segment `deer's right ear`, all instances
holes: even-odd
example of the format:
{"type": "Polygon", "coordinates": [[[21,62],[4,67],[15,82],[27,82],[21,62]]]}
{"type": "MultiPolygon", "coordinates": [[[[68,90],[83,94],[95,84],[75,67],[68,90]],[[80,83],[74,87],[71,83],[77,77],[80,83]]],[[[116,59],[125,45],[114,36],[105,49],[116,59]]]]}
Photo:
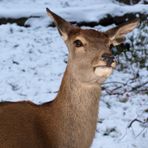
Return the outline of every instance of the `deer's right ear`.
{"type": "Polygon", "coordinates": [[[111,44],[115,46],[120,44],[124,42],[125,38],[125,35],[130,32],[139,25],[139,19],[137,19],[126,23],[114,28],[109,30],[106,32],[109,37],[110,41],[111,44]]]}
{"type": "Polygon", "coordinates": [[[68,22],[56,14],[52,12],[52,11],[47,8],[46,9],[48,16],[50,16],[53,20],[56,26],[57,27],[60,34],[64,40],[65,42],[68,38],[68,35],[71,30],[72,30],[73,26],[68,22]]]}

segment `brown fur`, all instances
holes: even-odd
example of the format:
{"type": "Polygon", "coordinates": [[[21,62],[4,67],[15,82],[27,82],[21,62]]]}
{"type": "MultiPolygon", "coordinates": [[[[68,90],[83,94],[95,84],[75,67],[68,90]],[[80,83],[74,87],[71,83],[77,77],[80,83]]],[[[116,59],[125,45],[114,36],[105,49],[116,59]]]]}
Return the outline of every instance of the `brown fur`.
{"type": "Polygon", "coordinates": [[[51,15],[53,19],[69,50],[68,64],[65,72],[59,92],[57,96],[54,101],[40,105],[36,105],[30,102],[18,102],[14,103],[10,102],[2,103],[0,105],[0,148],[89,148],[92,142],[95,132],[97,120],[99,99],[101,91],[100,90],[100,84],[107,78],[109,74],[104,74],[103,70],[99,72],[99,76],[96,75],[94,71],[96,67],[100,65],[101,58],[104,53],[112,54],[109,48],[109,44],[111,44],[110,37],[110,33],[113,41],[113,34],[111,30],[109,33],[103,33],[93,30],[83,30],[77,27],[71,25],[63,19],[58,16],[49,10],[48,11],[50,17],[51,15]],[[76,39],[79,39],[83,44],[83,46],[77,47],[73,44],[76,39]]]}
{"type": "Polygon", "coordinates": [[[97,119],[98,107],[98,100],[100,92],[100,88],[95,86],[93,87],[87,86],[80,84],[73,78],[67,67],[62,83],[59,93],[56,98],[55,101],[38,106],[33,104],[29,102],[7,103],[1,103],[0,108],[0,147],[7,148],[12,148],[10,147],[19,148],[17,147],[24,148],[28,147],[41,148],[86,148],[90,147],[93,137],[94,137],[97,119]],[[84,142],[80,141],[81,136],[84,140],[84,142]]]}

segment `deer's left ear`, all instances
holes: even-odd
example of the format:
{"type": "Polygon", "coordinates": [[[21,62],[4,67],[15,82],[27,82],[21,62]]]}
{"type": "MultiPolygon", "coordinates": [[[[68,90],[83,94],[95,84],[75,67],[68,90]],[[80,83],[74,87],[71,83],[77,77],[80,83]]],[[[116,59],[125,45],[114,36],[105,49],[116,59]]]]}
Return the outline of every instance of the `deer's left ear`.
{"type": "Polygon", "coordinates": [[[68,22],[53,12],[47,8],[46,9],[48,16],[50,16],[53,20],[60,34],[64,40],[65,42],[68,38],[68,35],[71,30],[72,30],[73,26],[68,22]]]}
{"type": "Polygon", "coordinates": [[[111,44],[115,46],[120,44],[124,42],[125,40],[125,35],[130,32],[139,25],[139,20],[136,20],[129,22],[121,25],[112,29],[111,29],[106,32],[109,37],[110,41],[110,45],[111,44]]]}

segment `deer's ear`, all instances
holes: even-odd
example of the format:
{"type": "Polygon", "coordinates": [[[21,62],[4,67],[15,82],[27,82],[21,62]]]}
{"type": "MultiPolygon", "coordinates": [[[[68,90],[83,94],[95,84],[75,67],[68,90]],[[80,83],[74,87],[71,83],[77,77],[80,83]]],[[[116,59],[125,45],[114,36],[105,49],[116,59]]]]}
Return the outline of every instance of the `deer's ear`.
{"type": "Polygon", "coordinates": [[[110,45],[111,44],[115,46],[120,44],[124,42],[125,40],[125,35],[130,32],[139,25],[139,20],[136,20],[129,22],[121,25],[112,29],[111,29],[106,32],[109,37],[110,41],[110,45]]]}
{"type": "Polygon", "coordinates": [[[71,24],[56,14],[47,8],[46,9],[48,16],[50,16],[54,22],[56,26],[57,27],[60,34],[64,40],[65,42],[68,38],[68,35],[71,30],[73,27],[71,24]]]}

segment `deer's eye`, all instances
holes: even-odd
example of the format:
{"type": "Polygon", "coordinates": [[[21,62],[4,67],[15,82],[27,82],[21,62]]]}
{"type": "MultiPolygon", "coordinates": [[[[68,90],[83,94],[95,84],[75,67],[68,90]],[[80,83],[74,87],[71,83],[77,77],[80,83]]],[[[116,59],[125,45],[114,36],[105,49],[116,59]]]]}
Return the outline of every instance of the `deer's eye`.
{"type": "Polygon", "coordinates": [[[73,43],[75,47],[82,47],[83,45],[83,43],[79,40],[75,40],[73,43]]]}

